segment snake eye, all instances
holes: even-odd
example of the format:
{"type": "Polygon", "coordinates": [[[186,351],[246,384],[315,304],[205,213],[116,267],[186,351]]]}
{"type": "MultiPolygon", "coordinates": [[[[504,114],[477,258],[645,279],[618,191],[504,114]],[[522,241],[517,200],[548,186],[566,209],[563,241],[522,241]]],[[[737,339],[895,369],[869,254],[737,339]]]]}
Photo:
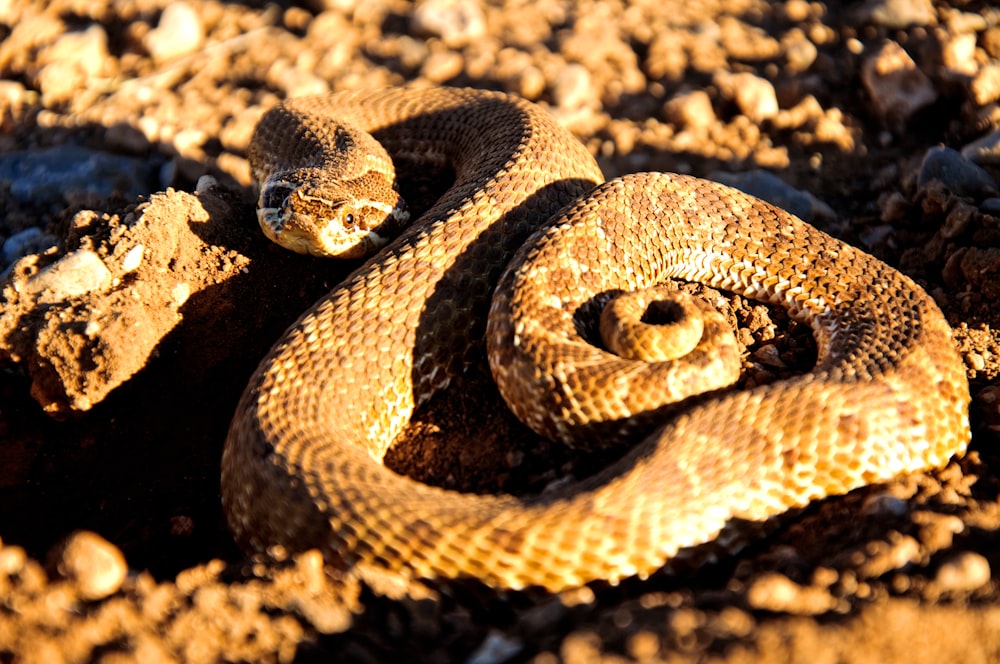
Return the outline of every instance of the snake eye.
{"type": "Polygon", "coordinates": [[[348,213],[343,217],[343,221],[345,225],[349,227],[354,225],[355,219],[353,213],[348,213]]]}

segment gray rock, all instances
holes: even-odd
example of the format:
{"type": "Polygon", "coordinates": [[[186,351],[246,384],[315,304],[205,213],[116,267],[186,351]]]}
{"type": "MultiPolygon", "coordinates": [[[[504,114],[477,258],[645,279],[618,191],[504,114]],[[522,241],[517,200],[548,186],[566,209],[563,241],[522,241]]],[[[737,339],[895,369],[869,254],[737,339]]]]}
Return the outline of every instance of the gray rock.
{"type": "Polygon", "coordinates": [[[945,147],[934,147],[927,151],[922,162],[918,178],[918,185],[922,187],[934,179],[940,181],[953,193],[958,196],[965,196],[978,199],[987,197],[998,193],[997,183],[985,170],[963,157],[958,151],[945,147]]]}
{"type": "Polygon", "coordinates": [[[43,232],[40,228],[30,227],[7,238],[0,247],[0,268],[4,269],[20,258],[35,253],[41,253],[58,243],[58,239],[54,236],[43,232]]]}
{"type": "Polygon", "coordinates": [[[0,155],[0,183],[7,183],[15,200],[36,205],[51,203],[62,205],[77,200],[82,196],[108,198],[117,193],[129,198],[160,189],[158,174],[161,160],[145,158],[127,157],[71,145],[66,145],[36,150],[8,152],[0,155]]]}
{"type": "Polygon", "coordinates": [[[735,101],[742,114],[748,117],[755,123],[759,123],[778,114],[779,107],[774,86],[767,80],[747,72],[737,73],[719,72],[714,76],[713,81],[723,95],[735,101]]]}
{"type": "Polygon", "coordinates": [[[712,175],[715,180],[762,199],[787,211],[804,220],[817,221],[828,221],[836,218],[836,213],[828,205],[809,193],[794,188],[772,173],[760,169],[741,173],[717,172],[712,175]]]}
{"type": "Polygon", "coordinates": [[[981,202],[980,209],[985,213],[995,216],[1000,216],[1000,197],[990,197],[981,202]]]}

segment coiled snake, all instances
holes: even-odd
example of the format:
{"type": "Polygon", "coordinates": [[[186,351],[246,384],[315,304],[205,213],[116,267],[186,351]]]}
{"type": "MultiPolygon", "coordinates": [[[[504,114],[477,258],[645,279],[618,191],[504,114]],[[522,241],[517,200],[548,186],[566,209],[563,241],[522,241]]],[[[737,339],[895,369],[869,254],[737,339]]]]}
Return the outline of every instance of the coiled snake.
{"type": "MultiPolygon", "coordinates": [[[[675,174],[636,174],[605,183],[590,153],[538,107],[522,100],[490,92],[437,89],[380,91],[294,99],[264,115],[249,153],[261,190],[259,217],[267,233],[302,252],[312,239],[352,255],[387,244],[292,325],[260,365],[242,396],[227,438],[222,465],[222,496],[232,530],[250,548],[322,549],[329,563],[344,569],[384,569],[415,578],[476,577],[493,586],[558,588],[651,573],[682,549],[711,540],[733,519],[760,521],[807,502],[920,469],[942,466],[968,444],[968,385],[948,327],[935,303],[906,276],[772,206],[717,183],[675,174]],[[631,410],[657,411],[693,379],[672,361],[647,363],[610,354],[582,320],[614,293],[652,286],[668,276],[699,282],[786,307],[792,317],[810,325],[818,346],[816,368],[804,375],[743,391],[722,392],[661,423],[631,410]],[[494,378],[515,413],[536,430],[574,445],[637,442],[622,459],[593,478],[532,498],[462,494],[424,485],[383,468],[380,461],[415,409],[482,354],[485,337],[494,378]],[[383,236],[405,221],[386,153],[359,129],[371,133],[395,160],[451,167],[455,183],[430,209],[388,244],[383,236]],[[317,216],[330,216],[339,232],[321,229],[317,216]]],[[[696,348],[696,365],[708,365],[717,352],[696,348]]]]}

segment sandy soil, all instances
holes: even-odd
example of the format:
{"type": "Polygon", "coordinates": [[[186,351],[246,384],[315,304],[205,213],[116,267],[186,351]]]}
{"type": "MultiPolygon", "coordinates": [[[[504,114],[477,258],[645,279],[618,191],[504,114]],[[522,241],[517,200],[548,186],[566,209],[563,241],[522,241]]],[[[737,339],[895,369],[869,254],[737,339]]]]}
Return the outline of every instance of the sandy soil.
{"type": "MultiPolygon", "coordinates": [[[[1000,565],[999,390],[1000,207],[996,148],[985,147],[940,168],[924,157],[936,145],[961,149],[1000,130],[1000,14],[986,2],[875,1],[839,7],[804,1],[511,2],[317,0],[302,7],[191,0],[181,3],[0,0],[0,268],[8,271],[0,313],[0,537],[0,658],[4,661],[381,661],[393,658],[444,661],[988,662],[1000,659],[1000,593],[991,571],[1000,565]],[[608,177],[641,170],[669,170],[719,178],[766,169],[795,189],[777,192],[799,215],[909,273],[934,296],[952,325],[971,380],[973,440],[969,453],[943,469],[831,499],[777,521],[776,530],[735,558],[609,587],[600,583],[560,595],[496,592],[467,583],[401,588],[377,579],[349,580],[327,571],[314,551],[272,564],[246,557],[231,541],[219,503],[219,459],[229,419],[248,376],[283,327],[353,267],[291,256],[265,242],[256,228],[245,148],[260,113],[287,96],[403,83],[499,88],[543,103],[595,153],[608,177]]],[[[531,493],[565,477],[585,475],[607,459],[573,455],[528,435],[500,406],[486,376],[473,375],[424,411],[389,460],[395,469],[455,489],[531,493]]],[[[735,297],[730,310],[746,349],[744,385],[809,368],[811,341],[779,312],[735,297]]]]}

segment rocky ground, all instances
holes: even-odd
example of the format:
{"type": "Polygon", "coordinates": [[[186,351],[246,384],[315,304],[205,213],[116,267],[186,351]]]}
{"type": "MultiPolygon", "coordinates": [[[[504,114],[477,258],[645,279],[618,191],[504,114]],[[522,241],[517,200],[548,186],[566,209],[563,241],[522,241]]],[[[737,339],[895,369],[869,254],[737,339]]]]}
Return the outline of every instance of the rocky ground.
{"type": "MultiPolygon", "coordinates": [[[[379,661],[392,658],[448,661],[989,662],[1000,658],[1000,592],[991,572],[1000,564],[1000,487],[996,446],[1000,433],[1000,279],[1000,12],[988,1],[887,0],[847,3],[741,0],[689,2],[405,0],[317,0],[302,7],[206,0],[110,2],[0,0],[0,268],[6,277],[0,314],[0,537],[0,658],[4,661],[379,661]],[[498,88],[541,102],[594,152],[608,177],[641,170],[671,170],[721,179],[769,199],[905,271],[931,292],[951,323],[971,381],[971,451],[945,468],[831,499],[780,520],[776,531],[741,554],[695,570],[562,593],[500,593],[465,583],[405,588],[338,577],[312,551],[274,564],[248,558],[233,545],[219,504],[219,459],[229,419],[248,375],[287,323],[352,268],[287,255],[264,241],[255,227],[246,148],[254,123],[267,108],[289,96],[404,83],[498,88]]],[[[486,378],[472,375],[466,386],[422,412],[412,440],[392,452],[393,467],[448,487],[529,493],[601,465],[531,438],[499,406],[486,378]]],[[[810,343],[776,311],[736,298],[730,308],[746,347],[744,385],[809,366],[810,343]]]]}

